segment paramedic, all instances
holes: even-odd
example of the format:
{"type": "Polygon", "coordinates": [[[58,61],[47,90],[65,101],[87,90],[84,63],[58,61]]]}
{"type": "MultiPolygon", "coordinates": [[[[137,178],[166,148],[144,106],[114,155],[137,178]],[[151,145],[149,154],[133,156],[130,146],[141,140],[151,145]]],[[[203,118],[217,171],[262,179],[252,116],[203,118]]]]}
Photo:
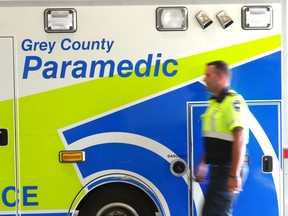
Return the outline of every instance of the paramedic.
{"type": "Polygon", "coordinates": [[[222,61],[215,61],[207,64],[205,77],[204,80],[207,90],[213,94],[212,98],[209,101],[209,105],[202,117],[202,132],[204,143],[204,152],[196,173],[196,177],[198,181],[202,182],[205,178],[208,172],[208,164],[211,164],[210,169],[210,178],[206,194],[205,201],[202,212],[202,216],[231,216],[233,201],[237,193],[242,192],[242,185],[248,172],[246,161],[246,145],[248,141],[248,129],[245,118],[248,108],[242,96],[233,91],[228,89],[230,82],[230,71],[227,64],[222,61]]]}

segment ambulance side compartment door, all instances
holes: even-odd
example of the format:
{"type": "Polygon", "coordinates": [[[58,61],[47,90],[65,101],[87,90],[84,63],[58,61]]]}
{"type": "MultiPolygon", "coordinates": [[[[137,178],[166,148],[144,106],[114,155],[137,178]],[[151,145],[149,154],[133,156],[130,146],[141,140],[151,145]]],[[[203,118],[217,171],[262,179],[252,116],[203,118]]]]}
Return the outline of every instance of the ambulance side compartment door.
{"type": "Polygon", "coordinates": [[[15,142],[14,131],[15,126],[14,123],[15,117],[14,80],[13,53],[13,37],[0,37],[0,174],[1,172],[0,181],[0,192],[1,196],[0,205],[0,215],[16,215],[16,191],[17,191],[15,182],[16,176],[15,142]]]}
{"type": "MultiPolygon", "coordinates": [[[[249,166],[249,174],[244,186],[244,188],[239,197],[233,211],[237,215],[243,215],[247,216],[260,215],[278,216],[280,212],[279,203],[281,199],[280,194],[280,171],[280,155],[279,150],[281,146],[280,129],[281,120],[280,109],[281,105],[279,101],[269,101],[265,102],[261,101],[247,102],[250,110],[249,119],[249,125],[250,129],[248,149],[250,161],[249,166]]],[[[207,107],[207,103],[191,103],[189,106],[189,118],[190,132],[192,165],[191,170],[195,174],[198,165],[203,151],[203,141],[201,135],[201,116],[207,107]]],[[[200,205],[195,208],[199,213],[202,206],[202,202],[205,198],[205,192],[207,188],[207,184],[200,184],[195,181],[192,194],[195,204],[200,203],[200,205]],[[195,190],[200,187],[202,190],[195,190]]]]}

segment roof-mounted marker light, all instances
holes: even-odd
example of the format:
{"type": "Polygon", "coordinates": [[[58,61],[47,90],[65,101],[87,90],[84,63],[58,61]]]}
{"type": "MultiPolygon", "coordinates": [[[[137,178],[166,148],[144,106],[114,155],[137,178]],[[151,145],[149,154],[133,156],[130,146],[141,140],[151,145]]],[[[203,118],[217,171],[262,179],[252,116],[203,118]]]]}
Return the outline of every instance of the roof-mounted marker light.
{"type": "Polygon", "coordinates": [[[223,10],[224,11],[219,12],[216,16],[218,20],[223,28],[224,29],[231,25],[233,22],[233,21],[227,13],[223,10]]]}
{"type": "Polygon", "coordinates": [[[156,9],[156,27],[158,31],[183,31],[187,30],[188,26],[188,12],[187,8],[183,7],[160,7],[156,9]]]}
{"type": "Polygon", "coordinates": [[[61,8],[53,9],[55,8],[51,9],[46,9],[44,12],[44,28],[46,32],[51,33],[68,33],[75,32],[77,28],[76,23],[76,11],[75,9],[67,8],[69,9],[61,8]]]}
{"type": "Polygon", "coordinates": [[[197,20],[203,29],[207,28],[207,27],[213,23],[213,22],[209,17],[204,11],[201,11],[197,13],[196,16],[195,16],[197,20]]]}
{"type": "Polygon", "coordinates": [[[273,25],[272,19],[272,15],[273,11],[271,6],[244,6],[241,11],[242,19],[241,17],[242,23],[242,28],[246,30],[251,30],[249,29],[258,30],[263,30],[272,29],[273,25]]]}

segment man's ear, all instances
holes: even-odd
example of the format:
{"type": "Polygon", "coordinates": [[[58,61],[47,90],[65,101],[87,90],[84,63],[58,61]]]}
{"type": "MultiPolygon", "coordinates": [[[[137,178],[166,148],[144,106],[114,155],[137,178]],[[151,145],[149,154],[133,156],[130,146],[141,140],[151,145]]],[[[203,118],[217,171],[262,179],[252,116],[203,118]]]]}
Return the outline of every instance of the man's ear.
{"type": "Polygon", "coordinates": [[[223,79],[227,80],[228,78],[228,76],[227,75],[223,73],[219,73],[220,79],[223,80],[223,79]]]}

